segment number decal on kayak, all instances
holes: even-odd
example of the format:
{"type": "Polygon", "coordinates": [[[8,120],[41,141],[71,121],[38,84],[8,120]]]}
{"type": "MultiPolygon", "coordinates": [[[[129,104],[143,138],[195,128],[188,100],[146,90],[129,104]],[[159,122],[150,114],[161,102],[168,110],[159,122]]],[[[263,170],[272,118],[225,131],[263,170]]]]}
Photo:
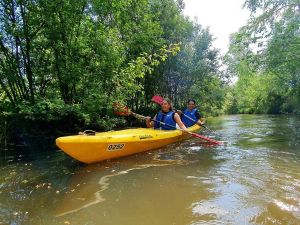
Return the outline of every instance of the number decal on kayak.
{"type": "Polygon", "coordinates": [[[109,151],[113,151],[122,150],[124,148],[125,144],[110,144],[109,146],[108,144],[107,150],[109,151]]]}

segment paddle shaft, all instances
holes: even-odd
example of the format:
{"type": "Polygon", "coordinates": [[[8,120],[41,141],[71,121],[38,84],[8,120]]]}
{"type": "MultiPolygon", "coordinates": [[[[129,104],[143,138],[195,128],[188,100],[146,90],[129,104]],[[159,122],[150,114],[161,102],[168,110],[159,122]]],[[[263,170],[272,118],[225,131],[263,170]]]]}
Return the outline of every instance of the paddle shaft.
{"type": "MultiPolygon", "coordinates": [[[[184,132],[191,133],[191,132],[184,130],[180,128],[178,128],[175,126],[162,122],[151,118],[152,121],[159,123],[163,125],[170,126],[168,127],[174,128],[180,130],[184,132]]],[[[135,116],[136,115],[137,117],[141,117],[145,119],[146,119],[148,118],[144,116],[136,113],[131,112],[133,113],[131,114],[135,116]]]]}
{"type": "MultiPolygon", "coordinates": [[[[160,121],[154,119],[150,119],[153,121],[159,123],[163,125],[169,126],[169,127],[177,129],[183,132],[185,132],[193,136],[210,142],[216,144],[222,144],[222,142],[217,141],[213,139],[207,137],[194,133],[193,133],[189,131],[183,130],[185,129],[177,128],[177,127],[160,121]]],[[[146,119],[148,118],[144,116],[133,112],[131,112],[133,116],[141,117],[142,118],[146,119]]]]}
{"type": "MultiPolygon", "coordinates": [[[[152,97],[152,101],[160,105],[162,105],[162,103],[164,99],[164,98],[158,95],[156,95],[152,97]]],[[[212,130],[205,126],[206,125],[201,124],[197,121],[183,113],[182,113],[183,115],[192,121],[203,127],[209,131],[212,132],[216,132],[212,130]]],[[[173,110],[177,111],[176,109],[173,110]]]]}
{"type": "MultiPolygon", "coordinates": [[[[223,144],[223,142],[219,142],[215,140],[198,134],[190,132],[190,131],[182,129],[178,129],[177,127],[160,121],[152,119],[152,121],[162,124],[166,125],[167,126],[172,127],[172,128],[180,130],[180,131],[188,133],[193,136],[210,142],[216,144],[223,144]]],[[[118,115],[125,115],[127,116],[132,115],[136,117],[137,118],[147,119],[148,118],[144,116],[133,112],[127,107],[120,104],[116,104],[118,110],[122,109],[122,111],[113,111],[118,115]]]]}
{"type": "Polygon", "coordinates": [[[191,120],[192,121],[198,124],[211,132],[216,132],[210,129],[204,125],[203,124],[199,124],[198,121],[197,121],[183,113],[182,112],[183,116],[184,116],[191,120]]]}

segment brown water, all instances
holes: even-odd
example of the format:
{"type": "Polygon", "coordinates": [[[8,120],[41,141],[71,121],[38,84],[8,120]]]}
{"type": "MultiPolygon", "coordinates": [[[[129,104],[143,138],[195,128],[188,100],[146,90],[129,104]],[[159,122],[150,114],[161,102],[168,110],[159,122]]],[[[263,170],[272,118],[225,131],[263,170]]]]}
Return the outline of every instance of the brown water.
{"type": "Polygon", "coordinates": [[[131,225],[216,224],[300,224],[300,118],[290,116],[260,116],[239,115],[214,118],[209,121],[209,126],[219,132],[215,134],[204,133],[211,137],[229,142],[224,146],[209,146],[196,139],[187,140],[155,151],[143,153],[116,160],[90,165],[83,165],[71,159],[62,152],[58,151],[31,154],[31,156],[2,154],[0,181],[0,224],[42,224],[131,225]]]}

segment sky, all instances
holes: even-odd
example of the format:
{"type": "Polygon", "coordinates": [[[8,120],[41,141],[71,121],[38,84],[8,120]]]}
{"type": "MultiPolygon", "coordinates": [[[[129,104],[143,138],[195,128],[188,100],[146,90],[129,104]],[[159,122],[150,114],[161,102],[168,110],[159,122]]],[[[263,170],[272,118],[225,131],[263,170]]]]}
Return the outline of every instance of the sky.
{"type": "Polygon", "coordinates": [[[198,22],[198,23],[205,27],[210,26],[210,31],[216,39],[214,42],[215,47],[220,49],[222,54],[224,54],[228,51],[229,39],[230,34],[236,32],[241,26],[245,25],[249,17],[249,13],[247,9],[242,9],[243,4],[245,0],[184,0],[185,6],[184,14],[194,20],[196,17],[198,22]]]}

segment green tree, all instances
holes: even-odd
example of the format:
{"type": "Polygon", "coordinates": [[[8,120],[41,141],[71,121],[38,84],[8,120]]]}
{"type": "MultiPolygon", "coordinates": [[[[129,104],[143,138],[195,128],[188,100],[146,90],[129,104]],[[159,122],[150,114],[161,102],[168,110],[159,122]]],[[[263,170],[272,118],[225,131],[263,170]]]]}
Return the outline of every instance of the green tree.
{"type": "Polygon", "coordinates": [[[300,28],[300,1],[287,0],[273,1],[270,0],[264,1],[253,0],[245,2],[245,6],[251,11],[252,17],[248,24],[237,33],[232,36],[230,49],[226,56],[225,60],[228,66],[228,74],[238,77],[238,81],[232,90],[235,94],[229,95],[234,103],[230,104],[236,107],[236,112],[249,113],[299,113],[300,105],[300,97],[299,93],[300,87],[300,72],[299,68],[300,56],[300,50],[299,46],[300,42],[299,36],[300,28]],[[245,68],[241,70],[238,68],[245,68]]]}
{"type": "Polygon", "coordinates": [[[115,118],[111,112],[112,102],[118,101],[129,105],[135,110],[148,112],[151,108],[150,99],[155,93],[171,97],[178,106],[183,106],[187,98],[195,97],[202,102],[205,110],[212,112],[221,107],[224,96],[224,76],[219,71],[219,52],[212,47],[213,38],[209,30],[191,21],[183,15],[183,1],[167,0],[113,0],[109,1],[97,0],[2,0],[0,6],[0,109],[11,113],[15,116],[37,122],[69,121],[65,124],[76,123],[80,126],[86,126],[109,129],[123,120],[115,118]]]}

